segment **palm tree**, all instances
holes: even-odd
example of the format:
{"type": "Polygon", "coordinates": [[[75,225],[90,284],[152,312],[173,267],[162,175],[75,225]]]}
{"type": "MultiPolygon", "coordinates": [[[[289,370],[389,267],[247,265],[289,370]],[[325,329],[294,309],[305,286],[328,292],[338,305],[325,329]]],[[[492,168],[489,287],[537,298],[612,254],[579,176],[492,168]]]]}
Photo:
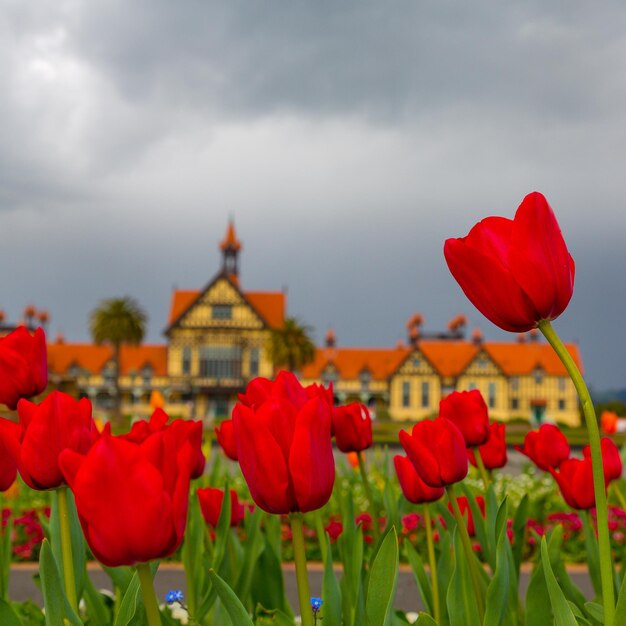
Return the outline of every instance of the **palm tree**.
{"type": "Polygon", "coordinates": [[[122,344],[136,345],[140,344],[144,337],[147,323],[147,315],[138,303],[131,297],[105,299],[90,313],[90,329],[93,340],[97,345],[108,344],[113,347],[114,379],[115,392],[114,403],[114,418],[118,424],[121,420],[120,365],[120,353],[122,344]]]}
{"type": "Polygon", "coordinates": [[[303,366],[313,361],[315,357],[316,347],[310,337],[311,327],[302,323],[297,318],[286,318],[282,327],[272,330],[269,343],[269,351],[270,357],[275,367],[285,367],[290,371],[299,370],[303,366]]]}

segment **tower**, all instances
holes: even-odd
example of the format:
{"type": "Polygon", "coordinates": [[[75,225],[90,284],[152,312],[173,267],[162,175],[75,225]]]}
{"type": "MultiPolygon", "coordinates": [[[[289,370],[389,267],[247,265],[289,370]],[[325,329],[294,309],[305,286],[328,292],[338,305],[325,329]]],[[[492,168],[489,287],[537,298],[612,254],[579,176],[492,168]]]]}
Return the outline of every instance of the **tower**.
{"type": "Polygon", "coordinates": [[[230,278],[238,282],[238,256],[242,246],[236,235],[234,221],[230,219],[225,236],[220,244],[220,248],[222,252],[222,272],[230,278]]]}

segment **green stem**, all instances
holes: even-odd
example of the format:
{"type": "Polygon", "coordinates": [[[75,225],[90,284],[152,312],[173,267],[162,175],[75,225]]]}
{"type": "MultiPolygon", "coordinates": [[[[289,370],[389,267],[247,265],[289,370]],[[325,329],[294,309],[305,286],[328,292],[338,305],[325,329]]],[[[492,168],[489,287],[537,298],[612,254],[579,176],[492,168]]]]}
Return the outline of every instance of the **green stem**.
{"type": "Polygon", "coordinates": [[[425,526],[429,561],[431,577],[431,581],[433,604],[433,609],[435,622],[439,623],[441,614],[439,593],[439,589],[437,573],[437,564],[435,556],[431,516],[429,504],[425,503],[424,508],[425,526]]]}
{"type": "Polygon", "coordinates": [[[139,563],[136,568],[139,578],[142,591],[148,626],[162,626],[161,618],[159,610],[157,598],[155,593],[152,573],[149,563],[139,563]]]}
{"type": "Polygon", "coordinates": [[[319,509],[314,512],[314,516],[316,531],[322,559],[322,562],[326,563],[326,535],[321,515],[321,511],[319,509]]]}
{"type": "Polygon", "coordinates": [[[380,535],[379,523],[378,518],[378,514],[375,507],[372,489],[366,473],[365,463],[362,451],[358,451],[357,455],[359,470],[366,496],[368,500],[370,514],[372,518],[372,530],[376,538],[380,535]]]}
{"type": "Polygon", "coordinates": [[[57,495],[59,515],[60,533],[62,560],[63,572],[66,596],[70,607],[78,614],[78,604],[77,599],[74,566],[72,550],[69,511],[67,493],[67,486],[62,486],[57,489],[57,495]]]}
{"type": "Polygon", "coordinates": [[[626,511],[626,500],[617,483],[612,482],[610,487],[614,492],[616,496],[620,506],[623,511],[626,511]]]}
{"type": "Polygon", "coordinates": [[[302,626],[313,626],[314,624],[310,601],[310,596],[304,538],[303,531],[302,513],[291,513],[290,517],[296,574],[302,626]]]}
{"type": "Polygon", "coordinates": [[[484,490],[486,494],[490,483],[490,479],[488,473],[486,469],[478,446],[473,447],[474,456],[476,461],[477,469],[478,467],[484,486],[484,490]]]}
{"type": "Polygon", "coordinates": [[[580,372],[572,357],[554,330],[549,320],[542,320],[537,325],[555,351],[566,368],[579,396],[585,420],[591,454],[597,521],[597,527],[600,559],[601,579],[605,626],[612,626],[615,618],[615,599],[613,581],[613,568],[608,523],[608,512],[599,428],[593,404],[588,389],[580,372]]]}
{"type": "Polygon", "coordinates": [[[484,601],[481,589],[479,575],[467,528],[466,522],[461,513],[455,493],[454,486],[451,484],[446,487],[447,496],[450,503],[457,527],[465,553],[471,580],[474,591],[477,608],[479,616],[481,624],[484,618],[484,601]]]}
{"type": "MultiPolygon", "coordinates": [[[[11,511],[7,519],[7,523],[5,528],[0,527],[0,599],[4,600],[8,600],[8,592],[10,572],[11,556],[12,515],[11,511]]],[[[2,522],[4,507],[4,497],[0,491],[0,526],[2,522]]]]}

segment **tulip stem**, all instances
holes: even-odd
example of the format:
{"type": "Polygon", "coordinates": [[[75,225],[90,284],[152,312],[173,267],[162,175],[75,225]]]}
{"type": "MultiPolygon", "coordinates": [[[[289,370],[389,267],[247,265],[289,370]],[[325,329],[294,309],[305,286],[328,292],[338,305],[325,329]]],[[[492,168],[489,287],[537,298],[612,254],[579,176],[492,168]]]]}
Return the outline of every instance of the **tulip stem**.
{"type": "Polygon", "coordinates": [[[593,404],[589,392],[582,376],[574,360],[554,330],[549,320],[541,320],[537,325],[557,354],[567,370],[579,396],[585,420],[591,453],[593,477],[597,519],[597,526],[600,560],[602,595],[604,610],[604,626],[612,626],[615,618],[615,601],[613,577],[613,568],[608,523],[608,511],[599,428],[593,404]]]}
{"type": "Polygon", "coordinates": [[[71,608],[77,613],[78,608],[73,557],[72,550],[68,500],[66,486],[62,486],[57,489],[57,496],[61,547],[62,563],[66,597],[71,608]]]}
{"type": "Polygon", "coordinates": [[[4,498],[2,492],[0,492],[0,600],[8,600],[8,592],[11,558],[11,540],[10,538],[12,530],[11,509],[7,509],[9,513],[6,522],[6,527],[3,526],[4,520],[4,498]]]}
{"type": "Polygon", "coordinates": [[[479,613],[480,623],[482,623],[484,618],[484,601],[481,589],[479,575],[467,528],[466,522],[460,510],[454,488],[454,484],[450,484],[446,488],[448,499],[450,503],[457,527],[465,553],[471,580],[474,591],[478,613],[479,613]]]}
{"type": "Polygon", "coordinates": [[[437,564],[435,556],[431,516],[429,504],[425,502],[424,509],[425,527],[428,553],[430,569],[433,607],[434,616],[435,622],[439,623],[441,610],[440,606],[439,589],[437,573],[437,564]]]}
{"type": "Polygon", "coordinates": [[[313,615],[310,603],[310,596],[305,547],[303,531],[303,521],[301,513],[291,513],[290,518],[295,567],[302,626],[314,626],[313,615]]]}
{"type": "Polygon", "coordinates": [[[149,563],[139,563],[136,567],[140,582],[146,612],[147,620],[149,626],[161,626],[162,623],[154,587],[153,577],[149,563]]]}
{"type": "Polygon", "coordinates": [[[326,552],[326,545],[325,528],[324,528],[320,510],[319,509],[314,512],[314,517],[316,529],[316,532],[320,549],[322,560],[325,564],[327,555],[326,552]]]}
{"type": "Polygon", "coordinates": [[[375,507],[373,493],[366,471],[364,457],[362,451],[358,451],[357,455],[359,470],[364,488],[365,493],[368,500],[370,514],[372,518],[372,530],[375,536],[378,537],[380,533],[378,517],[378,514],[375,507]]]}
{"type": "Polygon", "coordinates": [[[473,450],[476,463],[478,469],[482,479],[484,485],[484,489],[485,493],[486,493],[490,484],[490,479],[488,473],[486,469],[478,446],[475,446],[473,450]]]}
{"type": "Polygon", "coordinates": [[[613,482],[614,483],[611,483],[610,487],[614,492],[616,496],[619,503],[620,508],[624,511],[626,511],[626,501],[617,483],[613,482]]]}

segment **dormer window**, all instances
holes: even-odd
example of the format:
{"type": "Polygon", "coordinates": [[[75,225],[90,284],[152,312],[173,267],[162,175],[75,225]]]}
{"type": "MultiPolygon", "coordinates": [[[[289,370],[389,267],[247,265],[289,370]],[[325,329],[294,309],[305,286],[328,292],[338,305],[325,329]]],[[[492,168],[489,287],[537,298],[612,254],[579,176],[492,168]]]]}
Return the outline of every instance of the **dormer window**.
{"type": "Polygon", "coordinates": [[[331,383],[336,384],[339,378],[337,370],[331,366],[327,366],[323,371],[321,377],[323,384],[327,385],[331,383]]]}
{"type": "Polygon", "coordinates": [[[488,364],[488,360],[483,356],[479,357],[476,363],[476,364],[479,369],[483,369],[487,368],[488,364]]]}
{"type": "Polygon", "coordinates": [[[68,368],[67,372],[69,376],[73,378],[77,378],[81,376],[82,374],[82,370],[80,366],[76,363],[75,362],[68,368]]]}
{"type": "Polygon", "coordinates": [[[153,374],[153,370],[151,366],[147,364],[142,368],[141,373],[144,385],[148,386],[150,383],[153,374]]]}
{"type": "Polygon", "coordinates": [[[369,369],[365,368],[359,373],[359,379],[361,384],[361,388],[365,391],[369,389],[369,386],[372,379],[372,375],[369,369]]]}
{"type": "Polygon", "coordinates": [[[533,372],[533,376],[534,378],[535,384],[540,385],[543,381],[543,380],[545,373],[542,367],[537,366],[533,372]]]}

